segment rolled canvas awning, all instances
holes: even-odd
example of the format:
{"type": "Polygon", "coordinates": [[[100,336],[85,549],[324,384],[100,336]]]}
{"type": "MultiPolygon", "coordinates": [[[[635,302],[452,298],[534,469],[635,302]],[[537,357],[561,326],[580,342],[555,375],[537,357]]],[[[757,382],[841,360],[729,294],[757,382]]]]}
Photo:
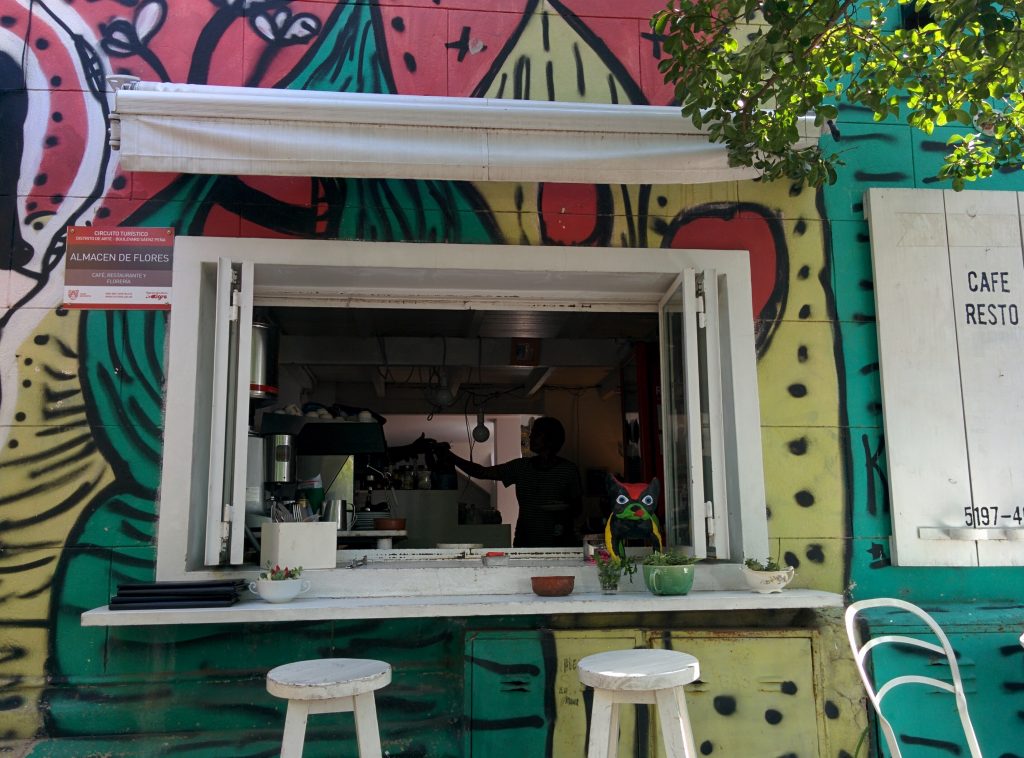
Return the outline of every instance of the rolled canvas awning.
{"type": "MultiPolygon", "coordinates": [[[[712,143],[673,107],[373,94],[132,82],[115,90],[115,102],[111,117],[111,145],[121,151],[120,166],[127,171],[174,172],[200,174],[253,175],[642,184],[715,182],[757,177],[756,169],[728,167],[724,146],[712,143]]],[[[821,131],[809,116],[799,124],[805,145],[815,144],[821,131]]]]}

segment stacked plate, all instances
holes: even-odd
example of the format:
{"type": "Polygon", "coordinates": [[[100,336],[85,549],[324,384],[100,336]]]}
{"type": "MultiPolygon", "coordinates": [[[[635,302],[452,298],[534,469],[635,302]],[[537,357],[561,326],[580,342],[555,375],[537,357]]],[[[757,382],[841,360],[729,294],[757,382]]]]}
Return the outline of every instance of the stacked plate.
{"type": "Polygon", "coordinates": [[[354,515],[354,521],[352,529],[357,530],[374,530],[374,519],[379,518],[388,518],[392,515],[387,511],[357,511],[354,515]]]}
{"type": "Polygon", "coordinates": [[[238,600],[240,591],[245,585],[244,581],[228,581],[162,582],[120,584],[116,595],[111,598],[109,606],[111,610],[222,607],[233,605],[238,600]]]}

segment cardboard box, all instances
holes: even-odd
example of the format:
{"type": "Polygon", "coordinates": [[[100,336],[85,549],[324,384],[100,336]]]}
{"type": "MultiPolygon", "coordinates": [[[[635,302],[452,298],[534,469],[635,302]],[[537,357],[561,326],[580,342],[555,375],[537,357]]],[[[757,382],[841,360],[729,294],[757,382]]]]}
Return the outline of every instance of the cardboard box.
{"type": "Polygon", "coordinates": [[[337,525],[331,522],[309,522],[307,523],[265,523],[261,530],[261,540],[260,563],[261,567],[267,564],[293,567],[300,566],[304,569],[336,568],[337,525]]]}

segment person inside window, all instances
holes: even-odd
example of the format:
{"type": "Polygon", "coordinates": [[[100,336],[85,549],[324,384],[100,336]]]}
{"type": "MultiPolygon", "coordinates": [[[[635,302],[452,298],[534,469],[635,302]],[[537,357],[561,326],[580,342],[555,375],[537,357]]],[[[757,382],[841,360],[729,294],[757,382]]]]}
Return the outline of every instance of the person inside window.
{"type": "Polygon", "coordinates": [[[579,472],[575,464],[558,455],[565,441],[564,426],[554,417],[542,417],[534,420],[529,440],[532,457],[518,458],[490,467],[462,459],[449,450],[444,451],[443,457],[472,478],[501,481],[505,486],[515,485],[519,514],[515,529],[514,547],[563,547],[580,545],[581,541],[575,533],[574,525],[582,510],[582,495],[579,472]]]}

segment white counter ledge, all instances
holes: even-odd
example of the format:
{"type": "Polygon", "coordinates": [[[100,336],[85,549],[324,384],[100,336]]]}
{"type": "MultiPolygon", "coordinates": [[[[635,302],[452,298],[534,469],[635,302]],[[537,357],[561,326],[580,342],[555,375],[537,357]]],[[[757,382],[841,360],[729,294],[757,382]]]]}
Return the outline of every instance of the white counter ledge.
{"type": "Polygon", "coordinates": [[[481,594],[463,595],[324,598],[297,599],[289,603],[271,604],[247,596],[233,606],[222,608],[135,610],[112,611],[105,606],[82,613],[82,626],[122,626],[292,622],[397,618],[428,616],[449,616],[453,617],[609,613],[809,609],[844,606],[840,594],[808,589],[788,589],[780,593],[764,594],[743,590],[696,591],[684,596],[657,596],[644,592],[622,592],[611,595],[578,591],[564,597],[541,597],[531,594],[481,594]]]}

